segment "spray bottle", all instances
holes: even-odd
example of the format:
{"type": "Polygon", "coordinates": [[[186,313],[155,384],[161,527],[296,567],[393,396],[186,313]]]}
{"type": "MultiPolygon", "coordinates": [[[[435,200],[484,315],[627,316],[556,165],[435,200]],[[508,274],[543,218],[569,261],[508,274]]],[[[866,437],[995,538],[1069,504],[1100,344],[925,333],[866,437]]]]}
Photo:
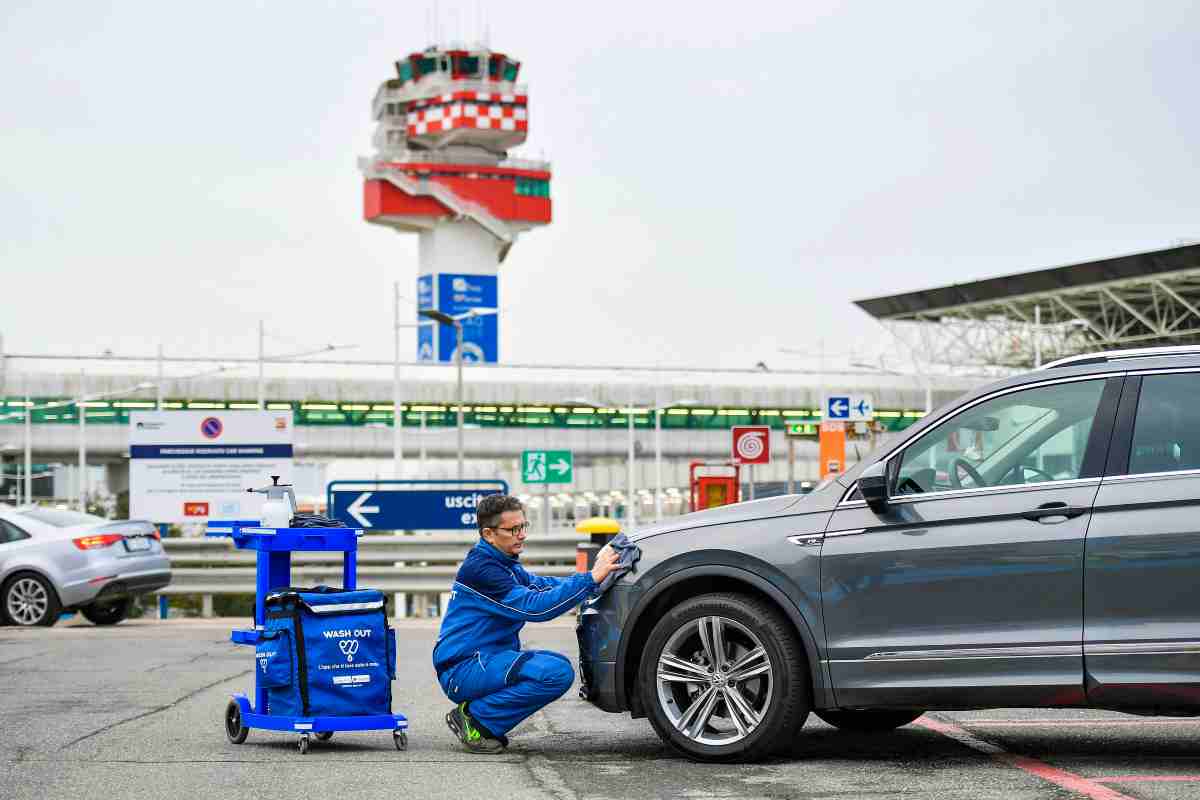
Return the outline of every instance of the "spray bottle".
{"type": "Polygon", "coordinates": [[[268,499],[263,503],[261,511],[261,525],[266,528],[288,528],[296,509],[296,503],[291,484],[279,484],[280,475],[272,475],[273,485],[258,489],[248,489],[247,492],[266,494],[268,499]]]}

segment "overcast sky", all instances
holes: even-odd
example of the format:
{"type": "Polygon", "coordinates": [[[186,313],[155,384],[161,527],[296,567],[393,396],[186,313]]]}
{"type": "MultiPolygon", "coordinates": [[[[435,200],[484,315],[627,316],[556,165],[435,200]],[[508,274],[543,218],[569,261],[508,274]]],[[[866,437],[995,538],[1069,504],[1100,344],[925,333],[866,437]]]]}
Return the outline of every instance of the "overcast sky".
{"type": "MultiPolygon", "coordinates": [[[[554,224],[523,236],[501,268],[501,357],[505,361],[801,367],[813,362],[778,352],[830,338],[829,350],[868,349],[882,334],[850,300],[1160,247],[1200,237],[1200,113],[1196,102],[1200,17],[1197,3],[1004,2],[556,3],[484,3],[493,48],[520,58],[530,97],[530,140],[516,153],[553,161],[554,224]]],[[[274,353],[332,341],[360,345],[353,357],[390,357],[391,282],[414,296],[417,239],[363,223],[357,157],[371,152],[369,102],[395,60],[429,44],[429,2],[348,3],[9,2],[0,11],[0,244],[0,329],[8,352],[152,352],[161,341],[169,353],[254,355],[258,318],[266,317],[274,353]]],[[[478,0],[442,0],[438,9],[446,34],[478,35],[478,0]]]]}

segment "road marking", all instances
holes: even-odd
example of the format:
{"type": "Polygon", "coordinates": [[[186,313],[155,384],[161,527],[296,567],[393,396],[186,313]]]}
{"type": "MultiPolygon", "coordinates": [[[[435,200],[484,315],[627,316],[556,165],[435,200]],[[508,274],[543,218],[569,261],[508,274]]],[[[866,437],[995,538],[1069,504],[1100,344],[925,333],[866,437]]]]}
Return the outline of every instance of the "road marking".
{"type": "Polygon", "coordinates": [[[1149,726],[1153,725],[1164,726],[1193,725],[1200,724],[1200,719],[1192,719],[1133,719],[1109,720],[1105,719],[1071,720],[1038,719],[1030,720],[996,719],[980,719],[960,720],[963,724],[974,726],[1001,727],[1084,727],[1107,726],[1149,726]]]}
{"type": "Polygon", "coordinates": [[[1124,776],[1111,776],[1092,779],[1097,782],[1104,783],[1173,782],[1200,782],[1200,775],[1128,775],[1124,776]]]}
{"type": "Polygon", "coordinates": [[[912,724],[942,735],[996,760],[1066,789],[1096,800],[1134,800],[1129,797],[1097,782],[1030,757],[1013,754],[996,745],[981,739],[963,728],[951,722],[925,715],[912,724]]]}

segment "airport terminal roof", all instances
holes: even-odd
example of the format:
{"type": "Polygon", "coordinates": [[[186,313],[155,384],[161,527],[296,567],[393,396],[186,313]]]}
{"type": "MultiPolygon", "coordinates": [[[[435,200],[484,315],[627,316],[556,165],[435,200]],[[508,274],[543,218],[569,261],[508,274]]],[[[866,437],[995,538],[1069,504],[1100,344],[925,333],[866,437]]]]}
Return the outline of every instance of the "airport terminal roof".
{"type": "Polygon", "coordinates": [[[1200,243],[1155,251],[1031,271],[965,283],[855,301],[856,305],[877,319],[909,318],[981,304],[998,304],[1032,295],[1041,296],[1075,292],[1081,289],[1094,289],[1100,285],[1134,280],[1141,281],[1178,272],[1194,272],[1200,269],[1200,243]]]}

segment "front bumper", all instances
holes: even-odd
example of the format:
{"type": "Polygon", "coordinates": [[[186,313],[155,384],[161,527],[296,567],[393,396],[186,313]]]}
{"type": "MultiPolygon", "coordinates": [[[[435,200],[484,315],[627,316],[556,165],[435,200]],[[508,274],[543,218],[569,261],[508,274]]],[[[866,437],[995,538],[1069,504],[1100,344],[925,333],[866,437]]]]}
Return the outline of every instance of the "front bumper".
{"type": "Polygon", "coordinates": [[[579,673],[581,682],[580,695],[606,712],[620,712],[628,710],[618,688],[619,667],[617,657],[625,617],[628,612],[632,598],[630,587],[617,584],[596,601],[582,606],[577,623],[576,633],[579,649],[579,673]]]}

